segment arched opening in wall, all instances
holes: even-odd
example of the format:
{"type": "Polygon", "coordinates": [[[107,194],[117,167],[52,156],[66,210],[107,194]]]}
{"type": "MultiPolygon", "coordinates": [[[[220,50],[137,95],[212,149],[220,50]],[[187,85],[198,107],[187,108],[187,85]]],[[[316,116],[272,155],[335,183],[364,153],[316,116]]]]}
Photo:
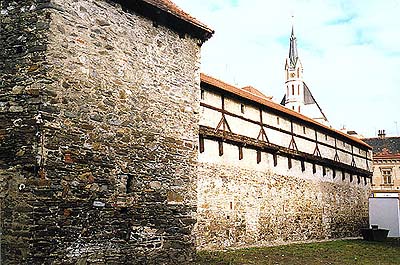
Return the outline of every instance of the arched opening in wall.
{"type": "Polygon", "coordinates": [[[317,164],[313,163],[313,174],[317,173],[316,172],[316,165],[317,164]]]}
{"type": "Polygon", "coordinates": [[[295,93],[295,89],[293,83],[292,85],[292,95],[296,94],[295,93]]]}
{"type": "Polygon", "coordinates": [[[204,100],[205,99],[205,95],[203,94],[205,94],[204,89],[201,89],[201,100],[204,100]]]}
{"type": "Polygon", "coordinates": [[[333,171],[332,169],[333,179],[335,179],[336,175],[336,170],[334,168],[333,171]]]}
{"type": "Polygon", "coordinates": [[[243,158],[243,147],[242,146],[238,146],[239,154],[239,160],[242,160],[243,158]]]}
{"type": "Polygon", "coordinates": [[[291,169],[292,167],[292,161],[291,157],[288,157],[288,168],[291,169]]]}
{"type": "Polygon", "coordinates": [[[277,165],[277,154],[273,154],[273,157],[274,167],[278,166],[277,165]]]}
{"type": "Polygon", "coordinates": [[[301,167],[303,173],[305,170],[305,163],[302,159],[301,162],[301,167]]]}
{"type": "Polygon", "coordinates": [[[257,163],[258,165],[261,161],[261,151],[259,150],[257,150],[257,163]]]}
{"type": "Polygon", "coordinates": [[[292,106],[292,110],[295,110],[295,108],[296,107],[292,106]]]}
{"type": "Polygon", "coordinates": [[[350,182],[353,182],[353,176],[354,175],[350,174],[350,182]]]}
{"type": "Polygon", "coordinates": [[[323,166],[323,176],[326,176],[326,168],[327,167],[323,166]]]}
{"type": "Polygon", "coordinates": [[[345,179],[345,173],[346,172],[342,171],[342,181],[346,180],[345,179]]]}

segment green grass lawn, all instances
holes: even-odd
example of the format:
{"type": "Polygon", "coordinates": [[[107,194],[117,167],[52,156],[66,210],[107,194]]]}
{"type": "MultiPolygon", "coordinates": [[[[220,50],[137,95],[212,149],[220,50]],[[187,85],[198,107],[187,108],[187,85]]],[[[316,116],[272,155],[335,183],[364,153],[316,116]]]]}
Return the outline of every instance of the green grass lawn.
{"type": "Polygon", "coordinates": [[[199,251],[197,257],[197,264],[233,264],[300,264],[304,265],[311,264],[352,264],[369,265],[400,264],[400,239],[389,239],[385,242],[371,242],[360,240],[341,240],[317,243],[299,244],[272,247],[254,248],[213,252],[209,251],[199,251]]]}

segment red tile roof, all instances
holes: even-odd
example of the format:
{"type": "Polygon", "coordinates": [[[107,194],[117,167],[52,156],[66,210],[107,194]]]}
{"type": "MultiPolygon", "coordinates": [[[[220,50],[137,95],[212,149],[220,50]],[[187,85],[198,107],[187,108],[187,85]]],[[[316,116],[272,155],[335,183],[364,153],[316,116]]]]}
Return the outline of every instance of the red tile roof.
{"type": "Polygon", "coordinates": [[[358,144],[371,149],[371,147],[360,139],[353,137],[338,130],[333,129],[318,122],[312,119],[294,111],[289,109],[266,98],[258,96],[257,94],[264,95],[260,92],[256,93],[251,93],[244,89],[238,88],[224,82],[202,73],[201,76],[201,82],[211,85],[225,91],[229,92],[238,96],[252,101],[258,103],[262,105],[293,117],[299,120],[308,122],[316,126],[322,128],[347,139],[354,142],[357,142],[358,144]]]}
{"type": "Polygon", "coordinates": [[[177,17],[190,23],[207,31],[211,33],[211,34],[215,32],[207,26],[185,12],[176,5],[176,4],[169,0],[141,0],[155,6],[164,11],[172,14],[177,17]]]}
{"type": "Polygon", "coordinates": [[[267,96],[265,95],[255,88],[251,86],[246,86],[241,89],[245,90],[248,91],[248,92],[260,97],[265,98],[271,100],[272,98],[271,96],[267,96]]]}
{"type": "Polygon", "coordinates": [[[207,40],[213,35],[214,31],[202,23],[185,12],[169,0],[113,0],[113,2],[119,3],[124,9],[131,10],[153,21],[154,25],[156,26],[160,24],[165,26],[179,33],[183,37],[187,34],[202,41],[203,42],[207,40]]]}

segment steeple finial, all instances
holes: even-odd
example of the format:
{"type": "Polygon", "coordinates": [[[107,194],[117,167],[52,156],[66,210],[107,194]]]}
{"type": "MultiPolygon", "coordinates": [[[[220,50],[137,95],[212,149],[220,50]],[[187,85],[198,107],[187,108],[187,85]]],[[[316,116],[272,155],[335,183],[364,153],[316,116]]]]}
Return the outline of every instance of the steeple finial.
{"type": "Polygon", "coordinates": [[[290,47],[289,51],[290,67],[294,69],[297,62],[298,57],[297,44],[297,40],[294,34],[294,28],[293,23],[294,17],[292,14],[292,29],[290,39],[290,47]]]}

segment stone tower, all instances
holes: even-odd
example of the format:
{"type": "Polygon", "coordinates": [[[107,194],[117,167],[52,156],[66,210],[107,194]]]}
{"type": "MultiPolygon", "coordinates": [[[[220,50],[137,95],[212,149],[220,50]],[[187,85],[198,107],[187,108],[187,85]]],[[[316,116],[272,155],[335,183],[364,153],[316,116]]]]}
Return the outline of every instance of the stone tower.
{"type": "Polygon", "coordinates": [[[195,250],[192,228],[196,222],[196,205],[197,155],[200,87],[200,47],[214,32],[185,13],[168,0],[105,1],[99,0],[27,0],[15,1],[0,1],[0,199],[1,259],[6,264],[185,264],[191,263],[195,250]]]}
{"type": "Polygon", "coordinates": [[[326,125],[330,125],[328,121],[322,110],[316,101],[311,92],[303,80],[303,68],[302,64],[298,55],[297,44],[297,39],[294,33],[293,25],[292,28],[289,46],[289,53],[288,57],[285,62],[285,94],[284,98],[281,103],[283,105],[292,110],[302,114],[311,118],[317,121],[326,125]]]}

